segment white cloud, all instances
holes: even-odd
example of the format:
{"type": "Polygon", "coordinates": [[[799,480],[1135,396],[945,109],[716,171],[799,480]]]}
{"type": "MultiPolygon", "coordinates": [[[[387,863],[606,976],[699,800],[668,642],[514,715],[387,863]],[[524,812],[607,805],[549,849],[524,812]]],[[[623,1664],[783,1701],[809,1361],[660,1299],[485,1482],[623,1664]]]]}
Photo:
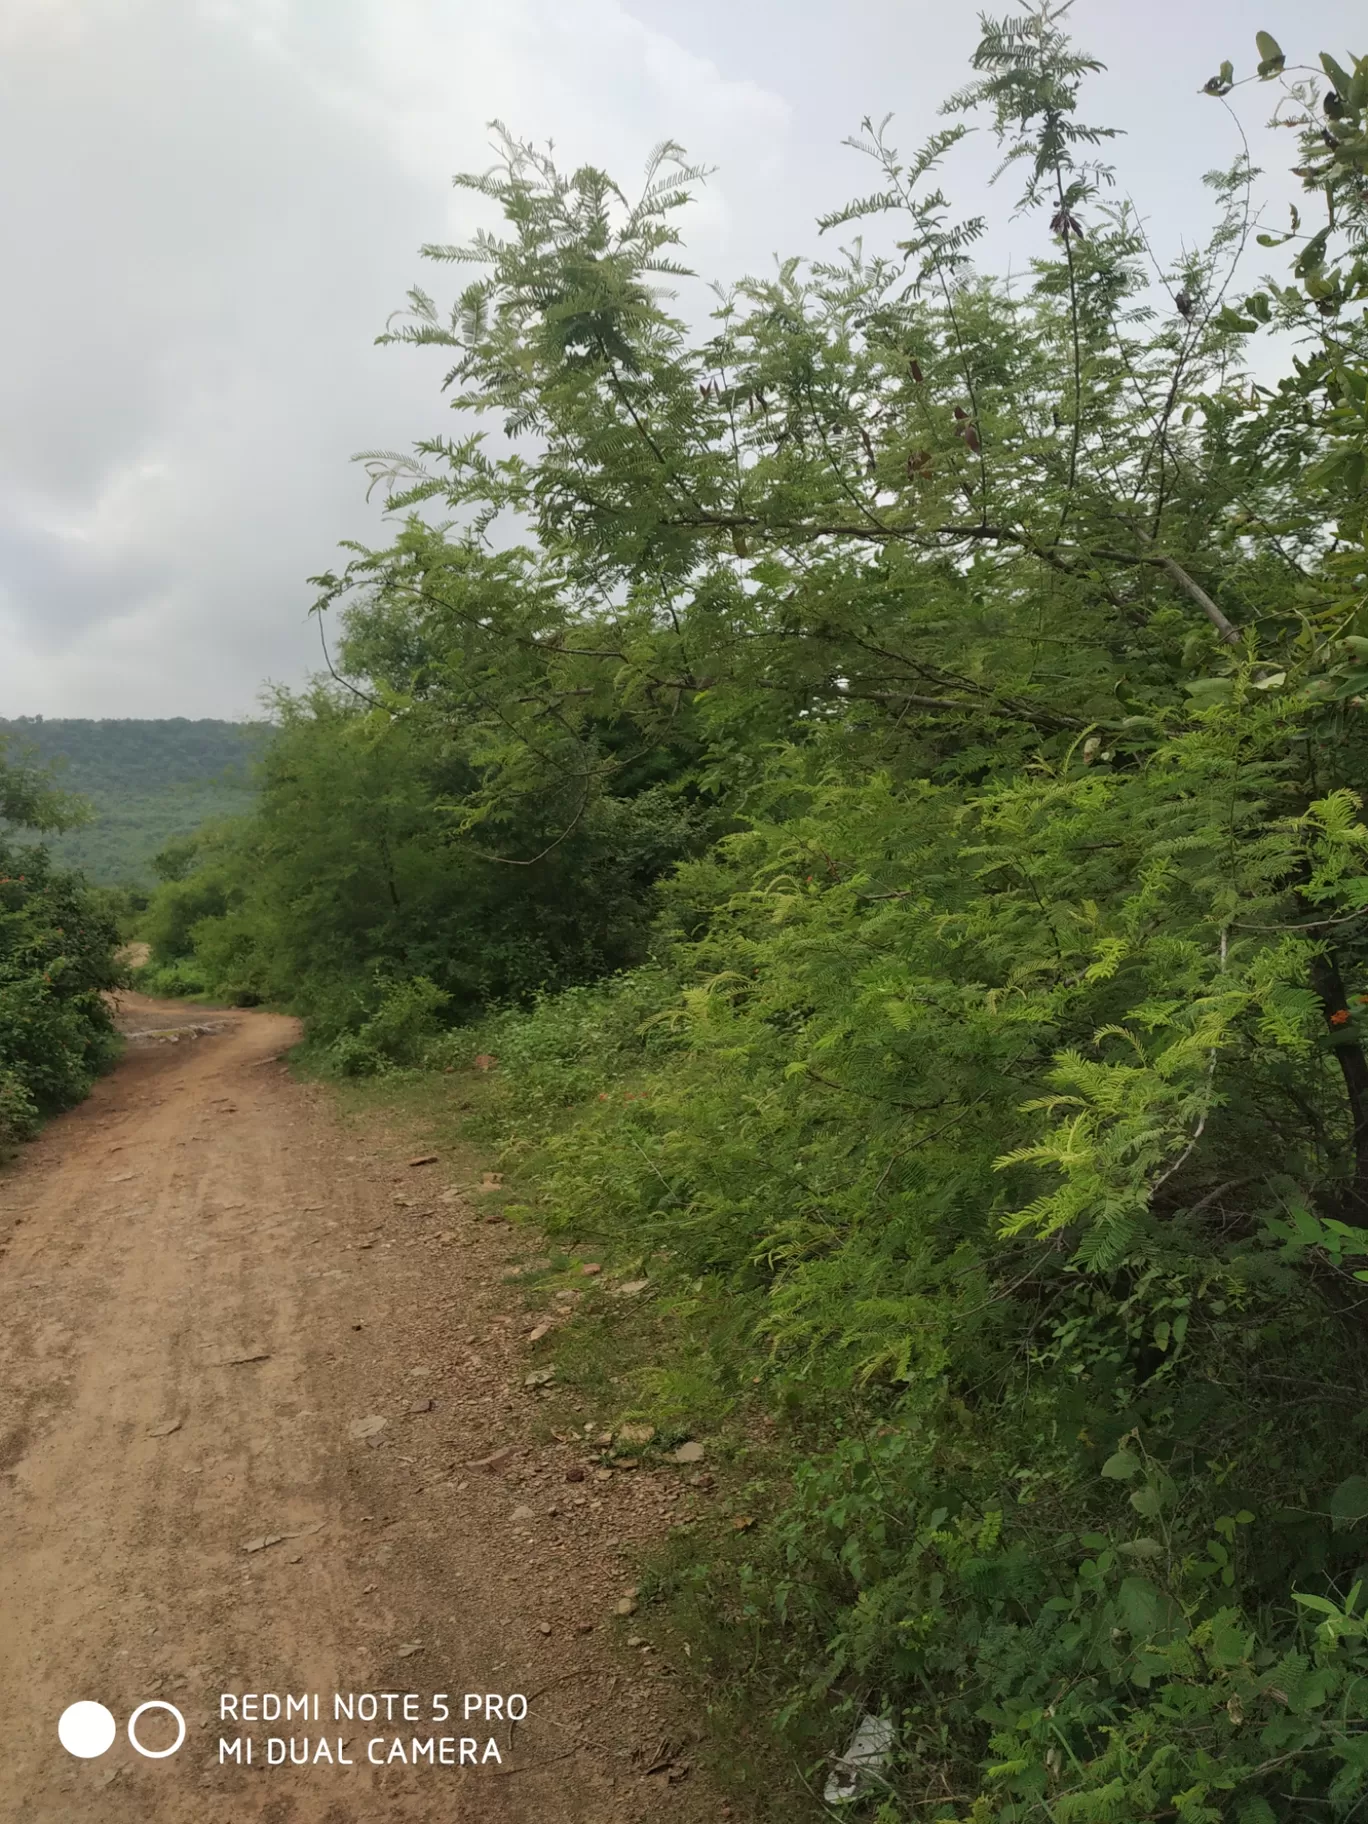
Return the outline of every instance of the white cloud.
{"type": "MultiPolygon", "coordinates": [[[[418,244],[466,232],[484,207],[449,184],[454,171],[491,162],[486,121],[502,114],[516,131],[558,139],[567,157],[630,173],[665,127],[742,171],[773,157],[790,123],[786,103],[753,80],[732,78],[609,0],[328,0],[113,0],[12,2],[5,16],[13,104],[0,126],[7,167],[26,174],[0,201],[0,235],[19,252],[23,283],[0,296],[0,336],[26,356],[0,370],[0,581],[5,613],[0,713],[204,713],[251,704],[263,675],[297,677],[318,662],[305,578],[332,563],[338,538],[381,531],[349,456],[358,448],[406,444],[429,430],[441,411],[431,362],[372,347],[375,334],[421,272],[418,244]]],[[[723,254],[733,216],[721,183],[690,225],[723,254]]]]}

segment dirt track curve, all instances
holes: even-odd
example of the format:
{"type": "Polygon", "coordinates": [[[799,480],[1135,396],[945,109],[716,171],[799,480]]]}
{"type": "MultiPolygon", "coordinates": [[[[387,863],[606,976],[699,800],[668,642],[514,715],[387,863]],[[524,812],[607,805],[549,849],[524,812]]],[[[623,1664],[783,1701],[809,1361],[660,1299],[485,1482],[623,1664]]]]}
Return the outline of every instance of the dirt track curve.
{"type": "MultiPolygon", "coordinates": [[[[120,1023],[143,1034],[87,1103],[54,1123],[0,1178],[0,1810],[5,1824],[500,1824],[602,1824],[729,1817],[671,1730],[668,1670],[639,1647],[627,1653],[612,1608],[630,1580],[629,1543],[679,1512],[680,1490],[655,1477],[580,1480],[573,1444],[532,1441],[517,1311],[503,1278],[510,1236],[452,1198],[453,1163],[409,1168],[402,1144],[357,1135],[317,1089],[295,1082],[277,1055],[299,1036],[291,1020],[258,1011],[208,1014],[125,996],[120,1023]],[[183,1748],[161,1761],[138,1755],[124,1733],[130,1713],[146,1699],[174,1703],[188,1725],[183,1748]],[[221,1693],[318,1694],[320,1721],[220,1723],[221,1693]],[[120,1732],[100,1758],[76,1760],[58,1743],[57,1718],[78,1699],[106,1705],[120,1732]],[[496,1741],[501,1759],[474,1766],[411,1764],[411,1741],[446,1738],[496,1741]],[[526,1723],[461,1721],[465,1692],[528,1695],[526,1723]],[[333,1763],[264,1766],[267,1738],[328,1743],[333,1763]],[[379,1695],[378,1720],[332,1720],[333,1696],[379,1695]],[[220,1763],[219,1738],[254,1737],[253,1767],[220,1763]],[[422,1721],[385,1720],[383,1693],[415,1695],[422,1721]],[[217,1029],[169,1040],[164,1029],[195,1021],[217,1029]],[[453,1720],[433,1723],[430,1701],[448,1692],[453,1720]],[[500,1448],[512,1453],[492,1471],[469,1466],[500,1448]]],[[[174,1723],[155,1711],[139,1727],[145,1748],[169,1744],[174,1723]]]]}

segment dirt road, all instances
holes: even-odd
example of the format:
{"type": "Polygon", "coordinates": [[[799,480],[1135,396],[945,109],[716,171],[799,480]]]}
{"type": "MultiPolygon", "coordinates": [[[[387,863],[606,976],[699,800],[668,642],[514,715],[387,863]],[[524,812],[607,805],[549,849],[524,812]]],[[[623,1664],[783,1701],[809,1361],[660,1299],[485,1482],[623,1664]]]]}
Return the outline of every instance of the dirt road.
{"type": "MultiPolygon", "coordinates": [[[[638,1646],[628,1654],[612,1611],[630,1577],[625,1549],[681,1497],[655,1478],[596,1482],[567,1441],[534,1443],[517,1312],[503,1278],[511,1232],[476,1220],[455,1191],[459,1162],[410,1167],[401,1138],[389,1146],[342,1123],[323,1093],[294,1081],[276,1056],[299,1036],[290,1020],[261,1012],[202,1013],[125,996],[122,1024],[143,1034],[86,1104],[51,1125],[0,1182],[0,1816],[10,1824],[360,1824],[524,1820],[561,1824],[727,1816],[670,1730],[669,1672],[638,1646]],[[124,1733],[132,1711],[149,1699],[176,1705],[187,1723],[183,1747],[163,1760],[139,1755],[124,1733]],[[60,1713],[82,1699],[106,1705],[119,1730],[99,1758],[74,1759],[57,1740],[60,1713]],[[244,1693],[318,1698],[318,1720],[256,1721],[244,1693]],[[526,1722],[462,1717],[464,1693],[527,1696],[526,1722]],[[268,1738],[293,1743],[311,1764],[268,1765],[268,1738]],[[253,1764],[221,1763],[220,1742],[252,1737],[253,1764]],[[190,1022],[215,1028],[171,1040],[155,1031],[190,1022]],[[225,1695],[251,1720],[220,1720],[225,1695]],[[511,1454],[491,1469],[470,1466],[502,1448],[511,1454]],[[450,1720],[433,1720],[436,1693],[446,1693],[450,1720]]],[[[144,1748],[170,1746],[175,1719],[154,1710],[137,1727],[144,1748]]]]}

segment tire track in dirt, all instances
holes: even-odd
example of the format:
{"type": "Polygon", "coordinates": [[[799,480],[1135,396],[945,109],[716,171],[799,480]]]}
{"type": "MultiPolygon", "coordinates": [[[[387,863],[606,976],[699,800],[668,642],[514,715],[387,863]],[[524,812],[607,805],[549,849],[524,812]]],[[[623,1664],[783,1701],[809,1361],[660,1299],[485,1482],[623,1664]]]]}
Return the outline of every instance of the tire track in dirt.
{"type": "MultiPolygon", "coordinates": [[[[498,1319],[505,1245],[490,1228],[471,1228],[453,1250],[392,1189],[403,1162],[361,1151],[319,1092],[293,1081],[275,1057],[299,1037],[293,1021],[260,1011],[203,1015],[127,996],[120,1017],[126,1030],[210,1024],[199,1036],[141,1038],[84,1105],[53,1124],[0,1179],[0,1642],[0,1816],[17,1824],[350,1824],[538,1820],[538,1824],[606,1824],[666,1816],[686,1822],[725,1815],[675,1744],[661,1742],[670,1709],[658,1675],[622,1665],[606,1623],[624,1575],[607,1539],[551,1521],[511,1525],[510,1509],[524,1485],[548,1489],[565,1470],[529,1444],[515,1391],[519,1361],[498,1319]],[[525,1726],[319,1724],[309,1736],[349,1737],[350,1768],[219,1766],[218,1737],[246,1732],[217,1720],[218,1693],[241,1692],[540,1692],[525,1726]],[[497,1737],[503,1769],[365,1765],[366,1739],[448,1734],[497,1737]],[[177,1704],[189,1725],[185,1747],[168,1761],[143,1760],[121,1732],[134,1706],[154,1697],[177,1704]],[[57,1716],[78,1698],[102,1701],[121,1723],[115,1745],[100,1760],[76,1761],[57,1743],[57,1716]],[[507,1480],[462,1467],[498,1442],[515,1445],[507,1480]],[[371,1414],[386,1422],[367,1439],[349,1429],[371,1414]]],[[[171,1738],[152,1716],[142,1738],[152,1748],[171,1738]]],[[[304,1732],[282,1724],[252,1729],[258,1738],[304,1732]]]]}

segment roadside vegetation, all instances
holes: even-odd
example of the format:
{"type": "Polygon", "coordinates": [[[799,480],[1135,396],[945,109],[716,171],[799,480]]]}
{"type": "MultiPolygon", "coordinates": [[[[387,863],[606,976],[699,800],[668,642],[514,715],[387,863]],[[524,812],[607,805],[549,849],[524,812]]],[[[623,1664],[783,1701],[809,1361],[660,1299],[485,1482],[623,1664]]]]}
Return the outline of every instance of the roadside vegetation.
{"type": "Polygon", "coordinates": [[[54,788],[45,774],[10,759],[0,736],[0,1160],[36,1131],[43,1118],[82,1099],[117,1052],[117,1039],[104,992],[120,982],[118,917],[109,897],[89,888],[82,878],[56,866],[41,842],[42,835],[76,826],[86,813],[82,804],[54,788]]]}
{"type": "Polygon", "coordinates": [[[396,516],[395,541],[319,578],[319,611],[339,621],[331,677],[280,702],[256,808],[165,853],[147,922],[153,985],[289,1003],[307,1017],[314,1065],[342,1077],[390,1074],[458,1116],[505,1176],[508,1210],[649,1288],[622,1319],[588,1315],[558,1332],[561,1367],[670,1438],[710,1428],[750,1480],[726,1538],[681,1538],[646,1587],[694,1642],[708,1698],[816,1792],[862,1714],[888,1719],[894,1744],[861,1801],[879,1824],[1350,1819],[1368,1803],[1368,561],[1368,58],[1296,68],[1260,33],[1255,68],[1210,76],[1211,107],[1277,106],[1306,196],[1287,222],[1259,219],[1260,178],[1243,155],[1208,178],[1214,229],[1203,249],[1158,249],[1108,166],[1122,147],[1086,114],[1090,61],[1048,3],[984,27],[969,83],[918,151],[866,122],[869,193],[824,221],[826,254],[720,290],[696,333],[665,288],[688,283],[678,222],[705,175],[666,143],[633,194],[501,132],[499,165],[464,182],[503,223],[431,259],[474,272],[449,306],[416,289],[388,340],[449,349],[454,434],[367,459],[396,516]],[[955,214],[940,173],[971,124],[998,135],[1002,201],[1035,226],[1034,268],[1009,284],[973,263],[984,221],[955,214]]]}

